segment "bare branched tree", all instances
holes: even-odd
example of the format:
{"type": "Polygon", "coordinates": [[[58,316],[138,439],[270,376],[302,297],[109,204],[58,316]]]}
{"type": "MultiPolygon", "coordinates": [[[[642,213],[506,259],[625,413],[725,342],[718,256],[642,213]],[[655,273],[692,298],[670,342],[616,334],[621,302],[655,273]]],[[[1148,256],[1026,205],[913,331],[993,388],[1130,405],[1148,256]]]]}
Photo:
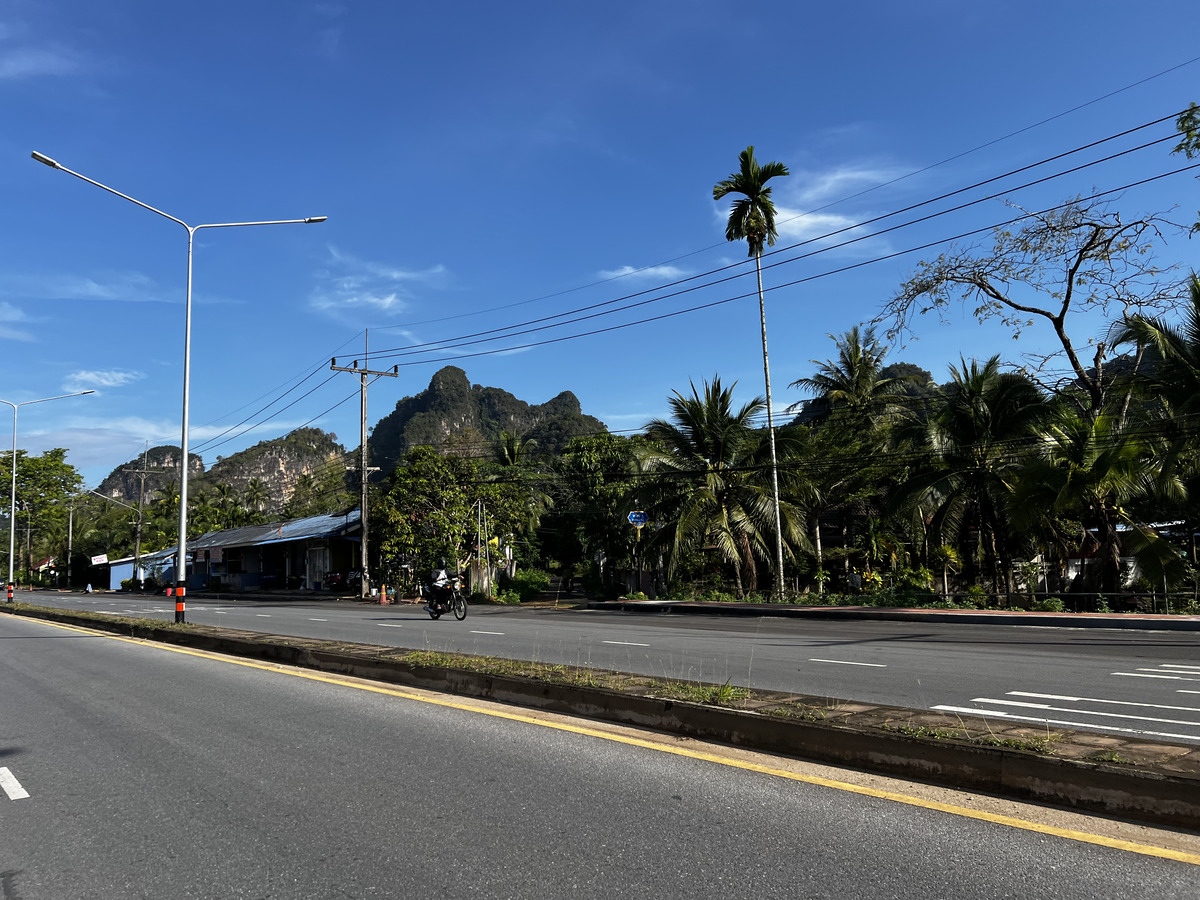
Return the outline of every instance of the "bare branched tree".
{"type": "Polygon", "coordinates": [[[1127,222],[1103,203],[1078,199],[1049,211],[1027,214],[1018,230],[996,229],[990,247],[953,248],[933,262],[921,262],[916,273],[886,305],[875,321],[887,324],[887,337],[893,340],[912,334],[915,317],[932,313],[944,322],[953,306],[967,307],[978,321],[996,320],[1010,328],[1015,341],[1040,322],[1052,329],[1059,349],[1048,355],[1027,354],[1029,376],[1034,378],[1065,358],[1071,376],[1050,386],[1057,391],[1081,387],[1090,411],[1101,408],[1107,387],[1103,371],[1108,347],[1102,338],[1078,336],[1103,334],[1111,321],[1135,313],[1159,313],[1182,297],[1181,283],[1156,263],[1154,251],[1166,232],[1180,227],[1157,214],[1127,222]],[[1089,361],[1081,357],[1081,340],[1093,349],[1089,361]]]}

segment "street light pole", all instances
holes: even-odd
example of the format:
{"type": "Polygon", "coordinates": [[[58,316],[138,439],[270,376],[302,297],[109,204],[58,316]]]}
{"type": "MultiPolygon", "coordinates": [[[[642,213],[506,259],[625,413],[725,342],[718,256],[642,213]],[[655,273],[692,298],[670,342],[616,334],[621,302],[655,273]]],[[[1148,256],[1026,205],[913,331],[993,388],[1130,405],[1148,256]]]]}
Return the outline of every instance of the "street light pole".
{"type": "Polygon", "coordinates": [[[204,224],[193,226],[156,208],[63,166],[56,161],[34,150],[31,155],[34,160],[78,178],[181,225],[188,233],[182,408],[179,531],[176,565],[175,595],[176,599],[175,622],[185,623],[186,566],[189,414],[190,388],[190,357],[194,235],[200,229],[292,224],[310,224],[327,221],[325,216],[299,219],[204,224]]]}
{"type": "Polygon", "coordinates": [[[13,408],[10,506],[10,533],[7,588],[7,601],[12,603],[14,583],[15,523],[16,497],[17,449],[17,429],[18,411],[21,406],[78,396],[93,394],[93,390],[89,389],[84,391],[16,403],[5,400],[0,401],[13,408]]]}

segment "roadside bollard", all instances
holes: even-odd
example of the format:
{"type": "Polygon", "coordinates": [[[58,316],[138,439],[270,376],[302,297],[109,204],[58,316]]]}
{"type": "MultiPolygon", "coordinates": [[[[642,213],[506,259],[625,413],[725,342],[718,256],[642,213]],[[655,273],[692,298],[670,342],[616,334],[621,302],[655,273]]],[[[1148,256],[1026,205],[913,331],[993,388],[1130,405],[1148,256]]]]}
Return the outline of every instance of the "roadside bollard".
{"type": "Polygon", "coordinates": [[[388,605],[388,599],[386,585],[381,583],[380,590],[380,605],[388,605]]]}
{"type": "Polygon", "coordinates": [[[7,586],[7,602],[10,603],[14,602],[14,584],[10,581],[7,586]]]}

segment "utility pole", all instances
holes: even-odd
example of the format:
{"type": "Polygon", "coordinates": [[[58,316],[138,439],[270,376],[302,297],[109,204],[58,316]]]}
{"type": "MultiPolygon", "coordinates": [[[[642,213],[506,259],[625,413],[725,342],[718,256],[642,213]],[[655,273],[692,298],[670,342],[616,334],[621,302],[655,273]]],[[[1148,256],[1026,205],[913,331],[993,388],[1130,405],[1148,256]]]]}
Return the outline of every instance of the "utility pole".
{"type": "Polygon", "coordinates": [[[149,472],[146,467],[148,451],[148,440],[146,442],[141,462],[141,468],[132,470],[126,469],[126,471],[139,476],[139,487],[137,511],[138,515],[136,526],[133,577],[140,593],[143,589],[144,580],[141,576],[140,555],[140,548],[143,526],[143,512],[145,479],[149,472]]]}
{"type": "Polygon", "coordinates": [[[67,574],[67,585],[68,592],[71,588],[71,563],[73,547],[73,516],[75,497],[72,497],[68,506],[69,513],[68,528],[68,537],[67,560],[66,570],[67,574]]]}
{"type": "Polygon", "coordinates": [[[364,328],[364,368],[360,369],[356,359],[351,367],[338,367],[336,357],[331,359],[331,370],[336,371],[357,373],[360,377],[361,436],[359,471],[361,496],[360,519],[362,531],[361,538],[361,560],[362,574],[360,586],[360,599],[366,599],[369,595],[370,585],[369,581],[368,520],[368,478],[369,472],[367,442],[367,387],[370,382],[367,376],[384,377],[398,377],[398,366],[394,366],[391,371],[373,371],[369,369],[369,333],[364,328]]]}

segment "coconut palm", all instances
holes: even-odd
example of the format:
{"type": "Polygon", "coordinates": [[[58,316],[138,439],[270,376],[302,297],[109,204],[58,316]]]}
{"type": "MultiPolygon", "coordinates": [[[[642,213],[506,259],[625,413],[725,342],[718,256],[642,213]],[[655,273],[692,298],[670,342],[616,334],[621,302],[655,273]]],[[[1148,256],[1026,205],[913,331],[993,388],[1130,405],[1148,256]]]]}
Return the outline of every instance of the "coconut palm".
{"type": "Polygon", "coordinates": [[[1190,415],[1200,412],[1200,278],[1194,272],[1189,279],[1189,303],[1180,326],[1172,326],[1160,317],[1133,315],[1116,331],[1116,342],[1121,343],[1135,343],[1149,348],[1157,358],[1149,378],[1154,387],[1156,395],[1167,401],[1176,415],[1190,415]]]}
{"type": "MultiPolygon", "coordinates": [[[[771,531],[775,520],[769,485],[762,432],[752,427],[752,419],[763,410],[764,400],[756,397],[735,410],[732,398],[733,385],[725,389],[717,376],[700,391],[693,383],[690,397],[676,392],[670,401],[672,421],[654,419],[646,429],[652,444],[641,451],[640,459],[645,471],[657,474],[664,493],[651,507],[654,520],[671,523],[663,530],[663,540],[670,545],[668,576],[672,578],[681,559],[691,550],[708,546],[715,547],[723,560],[733,565],[739,598],[757,586],[757,559],[769,559],[771,531]]],[[[780,514],[790,540],[804,540],[795,509],[786,504],[780,514]]]]}
{"type": "Polygon", "coordinates": [[[776,562],[775,583],[777,600],[783,600],[783,547],[778,468],[767,345],[767,335],[761,271],[761,256],[765,246],[773,246],[778,236],[775,221],[775,206],[771,198],[772,188],[766,185],[771,178],[788,176],[788,169],[781,163],[772,161],[761,167],[754,157],[754,149],[752,145],[739,155],[740,169],[713,187],[713,200],[719,200],[730,194],[741,194],[742,198],[736,201],[731,208],[726,230],[726,238],[730,241],[747,240],[749,257],[755,258],[760,315],[765,384],[765,401],[768,423],[772,492],[774,507],[776,546],[776,562]]]}
{"type": "MultiPolygon", "coordinates": [[[[788,387],[805,389],[826,402],[832,410],[842,411],[854,428],[869,430],[898,410],[897,400],[904,396],[904,387],[916,377],[909,375],[893,378],[883,377],[883,363],[887,350],[879,341],[872,327],[861,333],[859,327],[855,326],[839,338],[831,336],[838,348],[838,360],[811,361],[819,367],[815,375],[794,380],[788,387]]],[[[789,411],[800,405],[794,403],[789,411]]]]}
{"type": "Polygon", "coordinates": [[[246,483],[243,493],[246,506],[255,513],[261,512],[268,501],[270,496],[265,484],[258,478],[252,478],[246,483]]]}
{"type": "Polygon", "coordinates": [[[1131,512],[1139,500],[1154,497],[1174,502],[1186,499],[1186,489],[1162,449],[1160,436],[1142,428],[1126,426],[1119,415],[1089,413],[1063,404],[1052,422],[1043,431],[1039,453],[1022,466],[1014,494],[1014,523],[1020,526],[1037,525],[1035,518],[1048,514],[1072,518],[1084,528],[1077,544],[1099,562],[1098,587],[1107,594],[1120,589],[1121,555],[1136,555],[1146,571],[1152,571],[1157,577],[1175,581],[1181,572],[1181,559],[1155,531],[1131,512]]]}
{"type": "Polygon", "coordinates": [[[964,561],[974,557],[973,548],[991,561],[994,584],[1002,568],[1007,581],[1011,579],[1008,509],[1011,493],[1022,458],[1022,447],[1028,447],[1053,410],[1037,386],[1020,374],[1001,372],[998,355],[981,365],[975,360],[951,368],[951,382],[944,388],[941,400],[924,420],[913,419],[900,433],[928,452],[928,462],[909,479],[904,495],[918,503],[927,516],[929,537],[937,544],[951,541],[961,548],[964,561]],[[970,546],[972,536],[978,543],[970,546]]]}

